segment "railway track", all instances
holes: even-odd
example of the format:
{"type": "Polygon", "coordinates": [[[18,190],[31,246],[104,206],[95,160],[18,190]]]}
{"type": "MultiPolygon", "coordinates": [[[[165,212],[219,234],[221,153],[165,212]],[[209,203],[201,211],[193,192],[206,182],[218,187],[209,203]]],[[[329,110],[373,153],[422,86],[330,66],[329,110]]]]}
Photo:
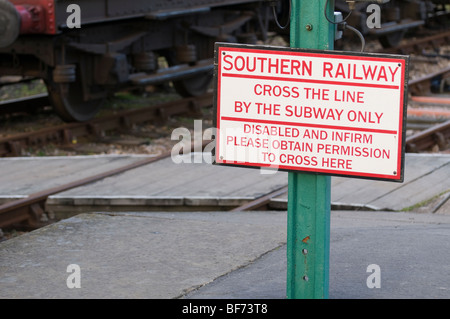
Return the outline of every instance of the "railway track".
{"type": "Polygon", "coordinates": [[[406,152],[418,152],[426,150],[436,145],[443,150],[448,149],[449,145],[450,135],[450,120],[446,121],[446,122],[439,124],[433,126],[407,138],[406,141],[406,152]]]}
{"type": "MultiPolygon", "coordinates": [[[[3,228],[13,227],[17,229],[32,230],[44,226],[49,223],[41,220],[45,210],[45,204],[49,196],[57,194],[68,190],[95,182],[105,178],[131,170],[139,167],[144,166],[169,157],[173,155],[171,150],[157,156],[149,157],[131,164],[126,165],[121,167],[59,186],[44,190],[31,194],[24,198],[5,203],[0,206],[0,229],[3,228]]],[[[201,142],[195,141],[191,143],[190,151],[198,151],[201,147],[202,151],[212,140],[204,140],[201,142]]],[[[187,151],[183,149],[183,152],[187,151]]]]}
{"type": "MultiPolygon", "coordinates": [[[[105,131],[130,128],[133,124],[137,124],[150,121],[164,122],[169,116],[184,114],[199,114],[201,108],[207,107],[212,105],[212,93],[196,98],[182,99],[176,101],[140,109],[125,111],[112,115],[81,123],[70,123],[47,128],[32,132],[22,133],[8,137],[0,138],[0,157],[21,156],[22,150],[31,147],[40,147],[50,143],[58,145],[72,145],[72,141],[74,137],[79,138],[84,136],[97,138],[102,136],[105,131]]],[[[436,110],[428,108],[412,108],[408,109],[408,116],[416,118],[443,116],[445,118],[450,118],[450,112],[448,109],[450,98],[435,98],[419,96],[412,96],[410,100],[418,102],[427,102],[433,105],[439,105],[445,108],[436,110]]],[[[422,151],[428,148],[428,143],[416,142],[423,137],[419,134],[415,139],[414,145],[409,145],[407,150],[414,151],[422,151]]],[[[447,132],[439,133],[440,128],[446,130],[446,126],[442,126],[438,122],[434,135],[447,138],[447,132]]],[[[432,76],[428,76],[416,80],[409,84],[410,86],[415,85],[421,85],[422,81],[428,81],[432,76]]],[[[438,140],[441,147],[443,144],[442,140],[438,140]]],[[[447,72],[447,70],[442,70],[442,72],[447,72]]],[[[425,125],[429,127],[430,123],[425,125]]],[[[436,71],[433,75],[437,75],[436,71]]]]}
{"type": "MultiPolygon", "coordinates": [[[[197,98],[188,98],[140,109],[120,112],[116,114],[81,123],[71,123],[48,128],[28,133],[23,133],[8,137],[0,138],[0,156],[20,156],[23,149],[31,146],[35,147],[51,143],[66,145],[71,145],[74,137],[91,136],[100,137],[105,131],[130,128],[132,125],[150,121],[164,121],[172,115],[189,114],[199,114],[201,109],[212,105],[212,92],[197,98]]],[[[171,155],[169,151],[160,155],[110,171],[64,185],[32,194],[25,198],[0,205],[0,229],[14,225],[32,229],[42,226],[41,218],[45,209],[45,202],[49,196],[117,174],[161,159],[171,155]]],[[[426,150],[436,144],[442,149],[448,148],[448,141],[450,137],[450,120],[437,124],[407,138],[406,147],[407,152],[420,152],[426,150]]],[[[409,83],[409,90],[412,94],[411,100],[418,102],[427,102],[442,105],[449,105],[448,98],[444,98],[432,101],[430,97],[422,97],[429,93],[431,80],[437,77],[450,77],[450,66],[413,79],[409,83]]],[[[21,110],[26,111],[30,105],[44,105],[49,101],[45,93],[36,96],[12,101],[12,103],[0,102],[0,113],[4,110],[21,110]]],[[[441,40],[449,42],[450,31],[442,35],[430,37],[400,48],[394,53],[416,52],[422,48],[435,48],[441,45],[441,40]]],[[[286,188],[282,188],[255,201],[236,208],[235,211],[262,209],[272,198],[288,192],[286,188]]],[[[203,146],[207,145],[207,140],[203,146]]]]}
{"type": "Polygon", "coordinates": [[[25,198],[10,202],[0,205],[0,228],[8,227],[20,224],[19,228],[24,228],[33,229],[41,227],[46,224],[41,222],[41,218],[45,210],[45,203],[48,197],[55,194],[77,187],[91,183],[107,177],[115,175],[140,166],[146,165],[171,155],[168,153],[158,156],[150,158],[116,169],[73,182],[60,186],[38,192],[30,195],[25,198]]]}
{"type": "Polygon", "coordinates": [[[433,71],[417,78],[413,79],[408,82],[408,91],[413,95],[420,95],[418,96],[426,95],[431,93],[431,80],[438,78],[445,79],[450,77],[450,65],[437,71],[433,71]]]}
{"type": "Polygon", "coordinates": [[[408,108],[408,119],[407,128],[418,128],[419,131],[407,137],[405,142],[406,152],[413,152],[440,151],[447,151],[450,147],[450,110],[448,106],[450,105],[450,98],[448,97],[420,96],[414,96],[410,97],[410,102],[421,103],[428,106],[423,107],[414,107],[408,108]]]}
{"type": "Polygon", "coordinates": [[[133,124],[137,124],[152,121],[164,122],[171,116],[185,114],[198,115],[203,108],[212,106],[212,92],[198,97],[181,99],[175,101],[144,108],[124,111],[111,115],[80,123],[69,123],[43,129],[37,131],[18,134],[8,137],[0,138],[0,157],[15,156],[20,156],[22,149],[32,146],[34,147],[52,143],[66,145],[72,144],[72,139],[75,137],[79,138],[85,136],[100,137],[104,131],[130,128],[133,124]]]}
{"type": "Polygon", "coordinates": [[[436,52],[444,45],[448,45],[450,42],[450,31],[446,31],[441,33],[413,40],[409,40],[395,47],[383,49],[381,52],[385,53],[398,54],[408,55],[412,53],[421,54],[426,53],[428,49],[436,52]]]}
{"type": "MultiPolygon", "coordinates": [[[[25,147],[55,143],[70,144],[73,136],[100,136],[104,131],[127,128],[134,124],[152,121],[164,122],[170,116],[185,114],[198,114],[201,109],[212,105],[212,92],[199,97],[182,99],[145,108],[125,111],[82,123],[70,123],[33,132],[20,134],[0,139],[0,156],[20,156],[21,149],[25,147]]],[[[74,188],[94,182],[107,177],[127,171],[140,166],[146,165],[167,157],[171,156],[171,151],[167,151],[160,155],[142,160],[126,166],[56,187],[38,192],[30,195],[25,198],[6,203],[0,206],[0,228],[11,227],[26,229],[36,229],[46,224],[40,221],[45,209],[45,202],[49,196],[74,188]]],[[[191,149],[195,151],[199,147],[192,142],[191,149]]],[[[202,148],[212,141],[202,141],[202,148]]]]}
{"type": "MultiPolygon", "coordinates": [[[[88,184],[141,166],[146,165],[171,156],[171,150],[160,155],[142,160],[113,170],[82,179],[63,185],[34,193],[25,198],[6,203],[0,206],[0,228],[13,227],[24,229],[36,229],[46,224],[40,221],[45,211],[45,205],[46,201],[49,196],[63,192],[73,188],[88,184]]],[[[435,126],[409,138],[406,141],[406,148],[408,152],[416,152],[429,148],[436,143],[444,148],[450,136],[450,120],[435,126]]],[[[232,211],[240,211],[260,209],[264,209],[272,198],[287,193],[287,187],[282,188],[236,208],[232,211]]],[[[197,145],[191,144],[191,150],[199,149],[197,145]]],[[[202,148],[207,145],[212,141],[203,141],[202,148]]],[[[171,105],[178,104],[178,109],[180,101],[168,103],[171,105]]],[[[102,127],[103,129],[110,128],[111,124],[102,127]]],[[[123,121],[115,119],[114,123],[120,123],[123,121]]],[[[210,96],[203,98],[210,101],[210,96]]],[[[186,106],[186,100],[181,104],[186,106]]],[[[124,115],[120,113],[119,118],[124,115]]],[[[75,128],[80,130],[80,127],[75,128]]],[[[51,134],[47,131],[46,134],[51,134]]],[[[140,120],[143,120],[141,116],[140,120]]],[[[68,126],[74,126],[73,124],[68,126]]]]}
{"type": "Polygon", "coordinates": [[[422,38],[409,40],[396,47],[384,49],[379,51],[381,53],[412,55],[411,62],[413,64],[427,63],[432,65],[431,70],[427,70],[424,74],[416,76],[410,79],[408,83],[408,90],[410,94],[420,96],[430,94],[431,82],[435,79],[445,79],[450,77],[450,65],[446,62],[443,68],[437,64],[437,59],[448,61],[450,57],[447,53],[441,53],[441,49],[449,45],[450,41],[450,31],[446,31],[440,33],[422,38]]]}

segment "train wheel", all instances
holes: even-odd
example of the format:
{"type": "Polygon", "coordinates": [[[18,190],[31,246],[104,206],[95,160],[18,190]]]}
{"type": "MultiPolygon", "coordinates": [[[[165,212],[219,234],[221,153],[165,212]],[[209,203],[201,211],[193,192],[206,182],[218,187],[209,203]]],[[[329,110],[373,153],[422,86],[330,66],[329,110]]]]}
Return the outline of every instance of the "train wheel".
{"type": "MultiPolygon", "coordinates": [[[[188,97],[197,96],[203,95],[208,90],[213,78],[213,74],[209,72],[205,72],[196,75],[185,79],[174,81],[173,85],[178,94],[184,97],[188,97]]],[[[186,63],[194,63],[196,60],[196,48],[191,45],[178,47],[176,50],[171,50],[165,54],[166,60],[170,66],[186,63]]]]}
{"type": "Polygon", "coordinates": [[[405,31],[401,30],[403,31],[394,32],[384,35],[380,36],[379,39],[380,42],[384,48],[388,48],[395,47],[400,43],[404,36],[405,32],[405,31]]]}
{"type": "Polygon", "coordinates": [[[15,7],[12,3],[6,0],[0,0],[0,47],[6,47],[12,44],[17,38],[19,34],[20,30],[20,16],[15,7]]]}
{"type": "Polygon", "coordinates": [[[85,101],[83,99],[83,94],[80,82],[74,82],[72,83],[67,83],[61,84],[55,83],[51,84],[47,84],[48,94],[49,92],[49,98],[54,109],[61,119],[67,122],[83,122],[92,119],[99,111],[105,99],[101,98],[85,101]]]}
{"type": "Polygon", "coordinates": [[[211,82],[213,78],[213,75],[209,73],[202,73],[191,78],[181,80],[173,82],[174,87],[178,94],[184,97],[199,96],[205,94],[208,89],[211,82]]]}

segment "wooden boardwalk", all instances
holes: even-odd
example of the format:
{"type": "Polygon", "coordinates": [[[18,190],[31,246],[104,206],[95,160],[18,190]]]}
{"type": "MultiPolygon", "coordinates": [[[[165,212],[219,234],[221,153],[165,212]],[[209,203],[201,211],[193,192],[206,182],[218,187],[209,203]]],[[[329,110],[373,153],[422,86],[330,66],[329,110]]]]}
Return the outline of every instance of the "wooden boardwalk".
{"type": "MultiPolygon", "coordinates": [[[[274,172],[263,174],[260,169],[242,168],[211,165],[203,161],[199,152],[189,163],[175,164],[170,157],[84,186],[76,188],[51,196],[46,204],[49,211],[71,212],[133,210],[227,210],[287,186],[287,172],[274,172]]],[[[405,181],[401,183],[339,177],[332,177],[331,201],[333,209],[354,209],[399,211],[422,203],[440,195],[450,192],[450,155],[416,154],[406,154],[405,181]]],[[[15,158],[0,159],[0,198],[4,201],[23,197],[38,191],[67,183],[141,160],[143,156],[83,156],[79,157],[15,158]]],[[[287,201],[286,194],[273,200],[271,207],[285,209],[287,201]]]]}
{"type": "Polygon", "coordinates": [[[333,185],[333,189],[340,190],[335,192],[334,201],[344,203],[350,203],[356,199],[361,204],[374,207],[381,210],[401,210],[410,207],[434,197],[444,192],[450,191],[450,156],[421,155],[417,154],[407,156],[405,168],[406,173],[404,183],[400,183],[365,181],[352,182],[347,180],[337,179],[333,185]]]}
{"type": "Polygon", "coordinates": [[[202,160],[202,154],[197,152],[189,162],[176,164],[169,158],[81,187],[64,192],[50,197],[48,201],[49,209],[61,211],[68,204],[75,206],[80,211],[104,209],[113,210],[133,209],[146,210],[159,210],[163,209],[178,210],[213,210],[229,209],[240,205],[283,187],[287,185],[287,174],[283,172],[273,172],[263,175],[259,169],[241,168],[211,165],[202,160]]]}
{"type": "Polygon", "coordinates": [[[0,202],[4,202],[16,198],[22,198],[33,193],[59,186],[97,174],[136,162],[143,159],[141,156],[75,156],[71,157],[30,157],[8,158],[0,158],[0,202]]]}
{"type": "MultiPolygon", "coordinates": [[[[350,209],[387,210],[397,211],[404,210],[428,201],[435,197],[450,192],[450,155],[416,154],[406,154],[405,167],[405,179],[403,183],[390,182],[359,179],[340,177],[332,177],[332,185],[331,196],[332,204],[335,208],[350,209]]],[[[274,200],[278,207],[281,207],[287,203],[287,196],[283,195],[274,200]]]]}

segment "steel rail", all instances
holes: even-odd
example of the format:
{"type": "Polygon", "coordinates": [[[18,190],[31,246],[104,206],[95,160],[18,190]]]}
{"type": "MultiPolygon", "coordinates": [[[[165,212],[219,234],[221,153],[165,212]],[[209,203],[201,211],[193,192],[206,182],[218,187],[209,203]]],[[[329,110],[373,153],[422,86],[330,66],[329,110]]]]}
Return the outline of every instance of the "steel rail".
{"type": "Polygon", "coordinates": [[[438,144],[440,148],[446,148],[450,137],[450,120],[443,123],[435,125],[427,129],[409,137],[405,140],[406,148],[406,152],[417,152],[425,150],[431,147],[436,144],[438,144]]]}
{"type": "Polygon", "coordinates": [[[383,53],[402,54],[409,54],[413,53],[422,54],[423,50],[427,48],[437,49],[443,45],[447,45],[450,41],[450,31],[446,31],[448,32],[443,32],[438,34],[415,40],[406,41],[405,43],[392,48],[387,48],[379,51],[383,53]]]}
{"type": "Polygon", "coordinates": [[[449,66],[440,70],[433,72],[430,73],[418,78],[414,79],[408,81],[408,92],[414,95],[422,95],[426,94],[430,92],[431,85],[431,81],[432,79],[440,76],[444,78],[448,76],[450,76],[450,66],[449,66]]]}
{"type": "Polygon", "coordinates": [[[450,97],[427,96],[426,96],[413,96],[409,98],[410,101],[414,101],[415,102],[429,104],[446,105],[450,105],[450,97]]]}
{"type": "MultiPolygon", "coordinates": [[[[379,53],[400,54],[408,55],[414,53],[418,55],[424,55],[424,50],[427,49],[437,50],[443,45],[450,43],[450,31],[446,31],[438,34],[415,40],[407,41],[403,44],[392,48],[388,48],[378,51],[379,53]]],[[[439,71],[430,73],[416,79],[410,80],[408,84],[408,91],[414,95],[421,95],[430,93],[431,81],[434,78],[440,76],[446,76],[446,73],[450,73],[450,66],[439,71]]],[[[426,53],[425,56],[429,56],[426,53]]]]}
{"type": "Polygon", "coordinates": [[[262,196],[250,202],[244,204],[231,210],[231,212],[236,212],[253,210],[260,209],[270,204],[271,199],[284,194],[288,192],[288,188],[287,186],[283,186],[283,187],[272,192],[268,194],[262,196]]]}
{"type": "Polygon", "coordinates": [[[206,94],[198,97],[187,98],[139,109],[123,111],[116,114],[97,118],[86,122],[78,123],[69,123],[32,132],[18,134],[10,137],[0,138],[0,157],[15,156],[20,156],[22,148],[29,146],[36,146],[43,145],[47,143],[60,143],[68,145],[72,143],[72,138],[93,135],[100,136],[101,132],[121,128],[125,128],[129,127],[133,124],[137,124],[158,119],[164,121],[171,116],[187,113],[198,114],[201,108],[212,106],[213,100],[213,94],[210,92],[206,94]]]}

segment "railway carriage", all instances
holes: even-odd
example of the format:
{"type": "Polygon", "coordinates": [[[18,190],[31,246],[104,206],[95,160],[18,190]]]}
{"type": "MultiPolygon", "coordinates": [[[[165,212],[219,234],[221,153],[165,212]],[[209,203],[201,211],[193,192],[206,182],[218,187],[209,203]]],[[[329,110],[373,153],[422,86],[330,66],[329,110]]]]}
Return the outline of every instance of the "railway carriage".
{"type": "MultiPolygon", "coordinates": [[[[386,3],[380,5],[380,28],[370,27],[366,20],[373,21],[371,16],[375,12],[373,7],[369,8],[370,3],[366,2],[358,2],[348,18],[347,23],[358,28],[363,35],[369,35],[377,37],[381,43],[383,47],[394,47],[398,45],[408,31],[413,31],[419,27],[434,28],[439,28],[448,25],[450,13],[450,4],[448,0],[390,0],[386,3]]],[[[349,7],[345,0],[335,0],[336,10],[342,12],[343,16],[347,16],[349,12],[349,7]]],[[[374,3],[378,0],[373,0],[374,3]]]]}
{"type": "MultiPolygon", "coordinates": [[[[227,42],[252,43],[266,39],[273,21],[272,6],[276,8],[276,15],[283,25],[289,16],[289,0],[131,0],[127,1],[113,0],[0,0],[0,76],[11,75],[44,79],[51,104],[60,117],[66,121],[85,121],[95,116],[107,95],[122,88],[158,84],[170,81],[182,96],[195,96],[204,93],[212,79],[214,43],[218,41],[227,42]],[[164,67],[160,62],[162,57],[166,63],[164,67]]],[[[441,0],[430,1],[418,0],[391,0],[389,4],[389,15],[383,16],[383,23],[389,23],[377,31],[385,45],[394,45],[406,29],[426,23],[429,12],[435,10],[436,6],[444,7],[441,0]]],[[[351,17],[356,27],[368,32],[364,27],[367,14],[359,5],[351,17]]],[[[336,7],[344,12],[348,7],[343,0],[336,0],[336,7]]],[[[287,36],[288,29],[283,31],[287,36]]]]}
{"type": "Polygon", "coordinates": [[[132,0],[128,1],[110,0],[85,0],[73,2],[68,0],[0,0],[0,31],[3,35],[0,40],[0,74],[42,78],[46,83],[51,103],[58,114],[66,121],[85,121],[95,116],[107,94],[126,86],[158,84],[172,80],[177,91],[184,96],[195,96],[204,93],[212,77],[214,41],[227,41],[251,43],[267,37],[268,7],[262,1],[240,0],[132,0]],[[159,57],[164,57],[168,65],[162,68],[159,57]]]}

